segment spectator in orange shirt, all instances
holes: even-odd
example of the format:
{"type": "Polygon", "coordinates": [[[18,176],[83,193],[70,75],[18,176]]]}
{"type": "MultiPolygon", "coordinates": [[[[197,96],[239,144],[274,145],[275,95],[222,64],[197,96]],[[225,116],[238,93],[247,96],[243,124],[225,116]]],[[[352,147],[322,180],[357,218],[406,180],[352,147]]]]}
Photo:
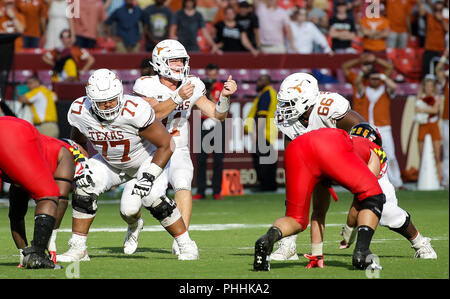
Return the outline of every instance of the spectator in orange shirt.
{"type": "Polygon", "coordinates": [[[217,23],[225,20],[225,11],[228,6],[232,6],[237,14],[239,11],[239,1],[237,0],[220,0],[218,6],[218,10],[215,15],[212,21],[212,24],[217,24],[217,23]]]}
{"type": "Polygon", "coordinates": [[[443,17],[443,12],[444,6],[442,1],[435,1],[432,8],[434,13],[427,12],[422,1],[423,0],[418,0],[419,10],[419,14],[426,17],[426,31],[424,51],[422,61],[422,76],[429,74],[431,70],[430,65],[435,58],[439,58],[443,53],[446,47],[445,36],[449,29],[449,21],[443,17]]]}
{"type": "MultiPolygon", "coordinates": [[[[359,102],[355,100],[359,97],[358,96],[356,88],[356,80],[359,74],[361,76],[363,85],[368,86],[368,77],[371,71],[376,70],[380,71],[388,77],[390,77],[392,73],[394,68],[393,64],[386,60],[376,56],[371,53],[363,53],[360,57],[347,61],[342,64],[342,68],[346,79],[353,87],[353,105],[359,102]],[[358,66],[360,66],[359,73],[353,69],[358,66]],[[379,69],[381,66],[383,70],[379,69]]],[[[355,107],[353,108],[356,110],[359,108],[355,107]]]]}
{"type": "Polygon", "coordinates": [[[411,9],[410,5],[409,0],[386,0],[386,15],[389,21],[390,29],[391,31],[386,42],[388,48],[406,48],[407,46],[408,38],[411,33],[411,28],[410,15],[411,9]]]}
{"type": "Polygon", "coordinates": [[[81,48],[85,48],[90,49],[95,48],[99,34],[99,25],[103,24],[107,17],[105,8],[102,0],[83,0],[79,2],[79,15],[70,16],[73,20],[75,31],[76,36],[76,40],[75,45],[81,48]]]}
{"type": "Polygon", "coordinates": [[[396,188],[403,188],[403,182],[401,178],[401,172],[396,157],[394,139],[392,133],[390,111],[391,102],[395,97],[395,92],[397,85],[391,78],[373,69],[367,76],[367,86],[363,82],[363,77],[361,73],[357,78],[355,84],[357,88],[358,96],[353,103],[354,109],[372,125],[378,129],[381,135],[383,143],[383,147],[386,152],[389,162],[388,175],[389,179],[396,188]]]}
{"type": "Polygon", "coordinates": [[[46,7],[43,0],[16,0],[16,7],[20,13],[24,15],[26,21],[26,25],[23,34],[23,48],[39,48],[40,44],[40,39],[43,35],[46,30],[46,7]]]}
{"type": "Polygon", "coordinates": [[[70,29],[65,29],[60,32],[60,37],[63,47],[54,49],[50,52],[46,52],[42,57],[43,61],[53,67],[52,81],[56,82],[65,81],[78,81],[80,75],[81,75],[88,71],[95,61],[94,57],[86,50],[74,45],[70,29]]]}
{"type": "Polygon", "coordinates": [[[386,47],[386,40],[390,32],[389,20],[382,15],[384,11],[381,7],[379,16],[373,15],[375,16],[364,16],[360,21],[362,40],[363,47],[364,51],[367,51],[377,53],[385,53],[386,47]]]}
{"type": "MultiPolygon", "coordinates": [[[[0,33],[17,33],[21,34],[24,32],[26,23],[25,18],[15,7],[14,0],[1,0],[0,4],[4,4],[0,8],[0,33]]],[[[23,37],[18,37],[15,41],[15,52],[20,52],[23,47],[23,37]]]]}

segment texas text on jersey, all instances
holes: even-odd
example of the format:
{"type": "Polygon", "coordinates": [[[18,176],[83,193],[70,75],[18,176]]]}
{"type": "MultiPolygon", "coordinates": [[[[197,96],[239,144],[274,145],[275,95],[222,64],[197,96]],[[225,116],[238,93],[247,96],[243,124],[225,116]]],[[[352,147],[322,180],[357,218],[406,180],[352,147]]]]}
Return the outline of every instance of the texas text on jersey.
{"type": "MultiPolygon", "coordinates": [[[[168,131],[174,138],[175,143],[177,147],[187,146],[189,142],[189,129],[188,120],[192,110],[197,100],[206,94],[205,84],[197,77],[188,75],[187,80],[191,82],[195,87],[193,96],[185,100],[173,110],[163,122],[165,123],[168,131]]],[[[137,79],[133,87],[133,91],[140,95],[150,98],[153,98],[159,102],[165,101],[173,97],[174,93],[178,91],[178,89],[173,91],[161,83],[158,75],[153,76],[144,76],[137,79]]]]}
{"type": "Polygon", "coordinates": [[[90,101],[85,97],[81,97],[73,102],[68,112],[68,120],[70,125],[78,129],[81,133],[87,137],[96,151],[101,154],[107,163],[114,167],[124,169],[133,168],[137,169],[148,157],[152,156],[156,149],[154,145],[139,136],[139,130],[148,126],[155,120],[155,113],[151,106],[142,98],[129,95],[124,95],[123,102],[119,116],[112,121],[103,121],[92,111],[90,101]]]}

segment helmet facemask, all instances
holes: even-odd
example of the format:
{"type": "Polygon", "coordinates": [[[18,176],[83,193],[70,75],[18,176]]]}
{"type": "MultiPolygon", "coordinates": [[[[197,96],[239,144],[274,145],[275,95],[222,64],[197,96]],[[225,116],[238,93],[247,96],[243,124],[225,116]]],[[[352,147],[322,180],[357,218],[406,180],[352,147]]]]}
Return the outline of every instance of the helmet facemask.
{"type": "Polygon", "coordinates": [[[296,120],[300,117],[300,113],[297,111],[295,107],[296,103],[294,100],[284,100],[278,97],[277,110],[282,119],[287,122],[288,121],[296,120]]]}
{"type": "Polygon", "coordinates": [[[189,74],[190,67],[188,66],[189,58],[185,57],[172,57],[170,58],[165,59],[164,63],[167,65],[166,70],[167,76],[165,73],[163,76],[170,78],[176,81],[183,81],[189,74]],[[182,58],[183,60],[183,66],[181,67],[171,67],[170,65],[170,61],[178,58],[182,58]],[[172,69],[175,68],[175,70],[172,69]]]}
{"type": "Polygon", "coordinates": [[[120,93],[120,94],[114,97],[104,100],[96,100],[90,99],[91,104],[92,108],[96,114],[105,120],[110,121],[114,120],[119,114],[122,104],[123,93],[120,93]],[[117,99],[117,105],[112,108],[104,110],[99,107],[98,103],[110,101],[116,99],[117,99]]]}

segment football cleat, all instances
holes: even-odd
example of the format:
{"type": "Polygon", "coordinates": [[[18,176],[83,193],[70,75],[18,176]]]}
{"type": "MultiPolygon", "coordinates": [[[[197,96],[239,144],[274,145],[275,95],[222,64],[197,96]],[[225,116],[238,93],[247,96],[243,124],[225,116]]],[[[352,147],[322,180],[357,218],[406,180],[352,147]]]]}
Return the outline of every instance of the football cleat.
{"type": "Polygon", "coordinates": [[[181,254],[180,253],[179,245],[178,244],[176,240],[174,239],[172,246],[172,254],[177,255],[181,254]]]}
{"type": "Polygon", "coordinates": [[[269,253],[271,252],[272,248],[270,248],[269,240],[268,239],[267,235],[264,235],[257,240],[255,244],[255,250],[253,267],[255,271],[270,271],[269,253]]]}
{"type": "Polygon", "coordinates": [[[220,194],[214,194],[213,196],[214,200],[222,200],[225,198],[220,194]]]}
{"type": "Polygon", "coordinates": [[[310,261],[306,267],[307,269],[316,268],[324,268],[325,266],[324,262],[323,255],[319,256],[315,256],[308,254],[304,254],[304,257],[310,260],[310,261]]]}
{"type": "Polygon", "coordinates": [[[432,246],[431,245],[431,239],[427,237],[424,237],[421,243],[417,246],[410,246],[416,251],[413,258],[432,259],[437,259],[437,255],[432,246]]]}
{"type": "Polygon", "coordinates": [[[180,251],[178,256],[178,260],[198,260],[199,258],[198,248],[195,242],[195,241],[190,240],[192,241],[190,241],[186,243],[181,243],[177,245],[179,245],[179,249],[180,251]]]}
{"type": "Polygon", "coordinates": [[[69,250],[66,252],[60,255],[56,255],[56,260],[59,262],[66,262],[85,261],[89,261],[90,259],[87,252],[87,247],[84,242],[80,242],[79,240],[74,240],[71,238],[68,242],[69,246],[69,250]]]}
{"type": "Polygon", "coordinates": [[[350,247],[354,242],[356,238],[357,232],[357,230],[353,228],[349,228],[348,226],[344,226],[342,229],[340,234],[344,238],[340,243],[339,249],[346,249],[350,247]]]}
{"type": "Polygon", "coordinates": [[[63,268],[59,265],[55,264],[43,251],[38,250],[32,246],[30,247],[26,247],[23,251],[24,258],[23,259],[23,268],[30,269],[61,269],[63,268]]]}
{"type": "Polygon", "coordinates": [[[368,249],[365,251],[355,250],[353,253],[352,261],[352,265],[357,269],[362,270],[370,269],[371,270],[381,270],[382,268],[381,266],[376,263],[370,250],[368,249]]]}
{"type": "Polygon", "coordinates": [[[139,218],[136,223],[132,225],[128,225],[128,228],[124,241],[123,249],[125,254],[133,254],[136,250],[138,246],[138,239],[139,235],[143,228],[144,224],[143,218],[139,218]]]}
{"type": "Polygon", "coordinates": [[[56,258],[56,251],[48,251],[50,259],[56,264],[57,263],[56,258]]]}
{"type": "Polygon", "coordinates": [[[278,249],[271,254],[270,256],[270,260],[281,261],[294,260],[298,260],[299,258],[296,249],[296,236],[294,235],[292,236],[286,237],[281,239],[278,243],[278,249]]]}
{"type": "Polygon", "coordinates": [[[198,200],[205,199],[205,196],[202,194],[196,194],[191,198],[194,200],[198,200]]]}

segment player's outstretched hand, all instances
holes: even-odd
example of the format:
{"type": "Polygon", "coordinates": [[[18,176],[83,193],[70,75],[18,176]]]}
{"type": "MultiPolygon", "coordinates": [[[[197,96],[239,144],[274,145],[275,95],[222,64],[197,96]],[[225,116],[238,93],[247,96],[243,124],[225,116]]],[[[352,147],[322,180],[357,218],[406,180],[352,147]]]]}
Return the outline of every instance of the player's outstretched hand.
{"type": "Polygon", "coordinates": [[[235,81],[233,80],[231,75],[230,74],[227,80],[224,84],[224,87],[222,91],[222,95],[225,97],[227,97],[235,93],[237,89],[237,85],[235,81]]]}

